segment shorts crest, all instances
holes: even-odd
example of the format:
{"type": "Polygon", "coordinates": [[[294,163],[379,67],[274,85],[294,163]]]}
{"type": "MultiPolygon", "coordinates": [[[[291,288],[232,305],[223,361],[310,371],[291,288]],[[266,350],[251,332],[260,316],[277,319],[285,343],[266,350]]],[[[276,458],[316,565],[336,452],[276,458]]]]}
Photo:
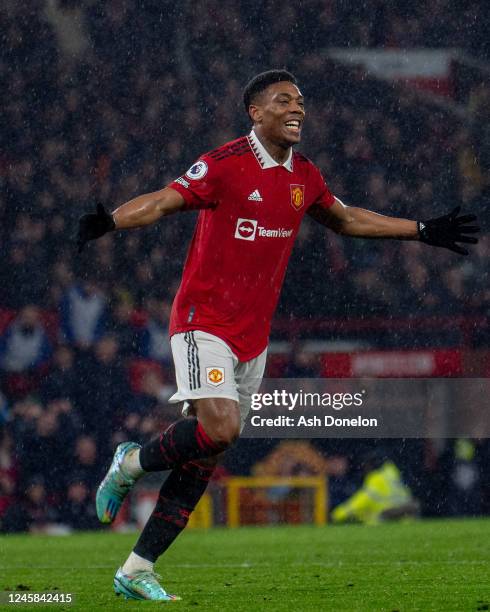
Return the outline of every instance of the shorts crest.
{"type": "Polygon", "coordinates": [[[213,386],[219,386],[225,382],[225,375],[224,368],[220,367],[206,367],[206,377],[207,383],[213,386]]]}

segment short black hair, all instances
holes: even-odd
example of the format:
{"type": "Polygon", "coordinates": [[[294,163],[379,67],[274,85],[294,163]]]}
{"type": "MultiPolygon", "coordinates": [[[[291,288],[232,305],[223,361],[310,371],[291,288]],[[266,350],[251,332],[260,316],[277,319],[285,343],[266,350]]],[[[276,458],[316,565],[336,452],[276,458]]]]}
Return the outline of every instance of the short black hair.
{"type": "Polygon", "coordinates": [[[249,107],[253,102],[257,95],[263,92],[270,84],[287,81],[297,85],[297,79],[293,74],[283,69],[276,69],[274,70],[269,70],[261,73],[252,78],[246,86],[243,93],[243,100],[246,112],[249,113],[249,107]]]}

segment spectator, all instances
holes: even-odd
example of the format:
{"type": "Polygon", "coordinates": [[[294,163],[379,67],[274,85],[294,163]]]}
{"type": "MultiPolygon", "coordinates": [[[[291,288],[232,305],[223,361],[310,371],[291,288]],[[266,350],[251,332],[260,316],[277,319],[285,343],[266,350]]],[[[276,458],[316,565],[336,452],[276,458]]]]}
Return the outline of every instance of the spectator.
{"type": "Polygon", "coordinates": [[[89,530],[100,528],[101,526],[96,514],[95,505],[92,492],[84,481],[82,476],[75,472],[70,474],[70,477],[66,493],[66,497],[62,506],[61,515],[64,524],[73,529],[89,530]]]}
{"type": "Polygon", "coordinates": [[[107,299],[103,292],[94,280],[87,280],[79,284],[73,285],[65,294],[60,306],[62,339],[67,342],[83,350],[90,348],[98,340],[102,337],[107,327],[108,318],[107,299]]]}
{"type": "Polygon", "coordinates": [[[55,399],[66,398],[70,398],[76,402],[77,397],[78,381],[79,375],[75,367],[75,355],[72,348],[65,345],[61,345],[55,349],[52,365],[42,387],[42,396],[44,400],[48,402],[55,399]]]}
{"type": "Polygon", "coordinates": [[[27,531],[34,533],[39,533],[48,532],[53,525],[59,520],[58,514],[54,507],[49,504],[43,477],[34,477],[28,482],[25,493],[18,502],[10,506],[3,518],[1,526],[3,532],[8,533],[13,533],[27,531]]]}
{"type": "Polygon", "coordinates": [[[9,405],[5,396],[0,389],[0,427],[9,420],[10,416],[9,407],[9,405]]]}
{"type": "Polygon", "coordinates": [[[23,476],[31,478],[37,477],[44,479],[43,489],[46,489],[51,497],[55,497],[61,494],[63,486],[63,478],[57,478],[47,478],[48,474],[52,476],[58,469],[60,477],[65,467],[68,463],[70,452],[70,438],[73,438],[73,434],[66,425],[62,428],[56,410],[43,409],[35,421],[35,428],[23,436],[22,445],[18,450],[20,451],[20,463],[23,476]]]}
{"type": "Polygon", "coordinates": [[[447,474],[448,510],[451,515],[458,516],[464,515],[471,516],[479,515],[481,506],[481,477],[483,476],[480,472],[479,457],[480,445],[475,440],[464,438],[449,440],[446,448],[441,458],[441,462],[444,467],[444,473],[447,474]]]}
{"type": "Polygon", "coordinates": [[[32,435],[35,430],[37,420],[43,412],[43,407],[41,403],[31,398],[27,398],[13,404],[11,415],[10,427],[16,442],[17,454],[20,458],[25,447],[24,441],[32,435]]]}
{"type": "Polygon", "coordinates": [[[283,376],[285,378],[315,378],[320,376],[321,368],[318,357],[315,353],[307,351],[304,345],[299,342],[293,342],[289,356],[289,361],[285,368],[283,376]]]}
{"type": "Polygon", "coordinates": [[[6,240],[1,242],[10,246],[5,254],[0,269],[0,281],[2,288],[2,306],[14,309],[19,309],[28,304],[38,303],[42,300],[44,291],[43,280],[40,270],[37,266],[30,265],[30,259],[28,253],[28,245],[19,241],[11,241],[6,240]],[[19,287],[22,287],[22,291],[19,291],[19,287]]]}
{"type": "Polygon", "coordinates": [[[133,307],[131,303],[128,299],[121,299],[115,306],[113,310],[113,314],[111,330],[117,337],[120,344],[120,351],[123,358],[131,357],[136,353],[137,343],[137,329],[133,322],[133,307]]]}
{"type": "Polygon", "coordinates": [[[15,460],[13,452],[13,440],[7,431],[4,429],[0,431],[0,525],[2,521],[2,518],[10,507],[15,503],[15,493],[18,477],[18,467],[15,460]]]}
{"type": "Polygon", "coordinates": [[[0,338],[0,375],[2,375],[5,392],[8,400],[19,399],[38,389],[41,376],[47,370],[47,362],[52,350],[45,328],[41,321],[38,306],[31,305],[23,308],[17,316],[9,325],[0,338]]]}
{"type": "Polygon", "coordinates": [[[23,308],[1,337],[0,342],[0,368],[9,373],[19,373],[27,371],[33,372],[48,360],[51,354],[52,350],[46,331],[41,321],[38,306],[30,305],[23,308]]]}
{"type": "Polygon", "coordinates": [[[70,472],[70,479],[72,472],[76,473],[78,481],[84,484],[90,493],[95,493],[95,490],[99,483],[101,472],[101,458],[98,454],[97,443],[93,435],[81,435],[75,440],[74,449],[74,458],[70,472]]]}
{"type": "Polygon", "coordinates": [[[145,304],[148,318],[140,333],[140,356],[160,363],[166,366],[170,366],[171,362],[171,352],[169,340],[168,325],[170,316],[171,304],[165,298],[152,296],[147,299],[145,304]]]}
{"type": "Polygon", "coordinates": [[[98,441],[107,444],[110,438],[109,433],[112,427],[119,422],[130,409],[130,396],[126,373],[119,352],[119,345],[115,336],[107,335],[97,341],[92,352],[88,353],[80,363],[80,373],[79,396],[84,425],[87,432],[95,433],[98,441]]]}
{"type": "Polygon", "coordinates": [[[82,429],[82,425],[83,421],[79,411],[75,409],[71,398],[65,397],[53,399],[47,403],[46,408],[47,411],[55,416],[59,425],[59,431],[63,433],[63,438],[70,452],[77,435],[82,429]]]}

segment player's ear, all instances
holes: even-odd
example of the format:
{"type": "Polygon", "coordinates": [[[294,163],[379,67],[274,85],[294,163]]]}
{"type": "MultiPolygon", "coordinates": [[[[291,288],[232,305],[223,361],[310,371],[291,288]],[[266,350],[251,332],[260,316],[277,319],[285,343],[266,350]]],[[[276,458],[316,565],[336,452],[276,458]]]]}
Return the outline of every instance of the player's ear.
{"type": "Polygon", "coordinates": [[[249,115],[252,120],[254,124],[257,123],[261,123],[262,121],[262,112],[261,108],[253,104],[249,106],[249,115]]]}

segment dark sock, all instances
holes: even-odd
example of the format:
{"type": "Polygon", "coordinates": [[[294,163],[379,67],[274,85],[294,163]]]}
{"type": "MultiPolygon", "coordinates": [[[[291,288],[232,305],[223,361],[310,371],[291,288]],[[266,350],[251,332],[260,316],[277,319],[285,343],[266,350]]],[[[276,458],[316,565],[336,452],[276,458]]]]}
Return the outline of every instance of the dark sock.
{"type": "Polygon", "coordinates": [[[207,466],[197,461],[187,463],[173,470],[162,486],[156,505],[137,542],[134,552],[143,558],[153,562],[166,550],[185,527],[191,514],[205,490],[216,466],[207,466]]]}
{"type": "Polygon", "coordinates": [[[178,421],[169,426],[160,436],[142,447],[139,457],[142,469],[148,472],[168,470],[192,460],[207,458],[219,454],[227,447],[214,442],[206,433],[196,418],[187,418],[178,421]]]}

